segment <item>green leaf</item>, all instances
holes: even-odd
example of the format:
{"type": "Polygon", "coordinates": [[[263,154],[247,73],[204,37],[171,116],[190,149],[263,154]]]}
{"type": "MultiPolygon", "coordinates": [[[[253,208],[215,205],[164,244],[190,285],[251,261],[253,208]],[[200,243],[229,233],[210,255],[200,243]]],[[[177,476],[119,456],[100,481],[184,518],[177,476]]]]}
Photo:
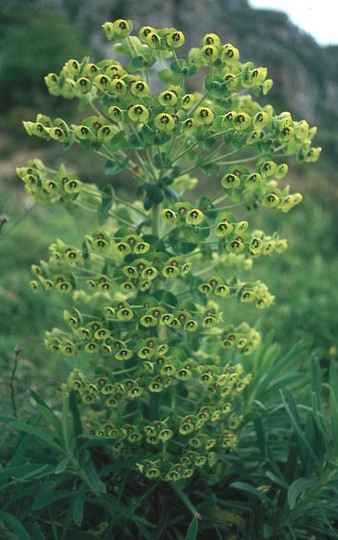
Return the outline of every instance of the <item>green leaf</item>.
{"type": "Polygon", "coordinates": [[[153,159],[153,161],[155,165],[158,169],[170,169],[171,167],[171,160],[168,155],[167,153],[163,152],[156,154],[153,159]]]}
{"type": "Polygon", "coordinates": [[[40,478],[46,476],[48,476],[52,471],[52,470],[51,466],[44,464],[40,466],[37,466],[33,469],[32,470],[25,473],[22,471],[20,475],[14,475],[13,473],[13,478],[14,478],[19,482],[25,482],[33,477],[37,477],[40,478]],[[47,473],[45,474],[40,475],[42,474],[41,473],[47,473]]]}
{"type": "Polygon", "coordinates": [[[254,497],[264,501],[270,503],[270,500],[264,493],[257,489],[253,486],[247,483],[243,482],[234,482],[230,484],[230,487],[235,487],[233,488],[239,489],[248,493],[249,494],[254,496],[254,497]]]}
{"type": "Polygon", "coordinates": [[[266,436],[264,430],[264,426],[262,421],[260,417],[258,419],[254,421],[254,426],[256,433],[257,437],[257,441],[259,449],[262,455],[266,455],[266,441],[267,443],[266,436]]]}
{"type": "Polygon", "coordinates": [[[182,226],[179,230],[182,238],[188,242],[198,243],[204,240],[208,237],[210,233],[210,229],[208,229],[206,221],[205,221],[199,226],[182,226]]]}
{"type": "Polygon", "coordinates": [[[313,486],[314,486],[315,482],[314,480],[307,478],[299,478],[293,482],[292,483],[289,487],[287,494],[287,499],[289,507],[291,510],[295,507],[298,496],[307,489],[313,486]]]}
{"type": "Polygon", "coordinates": [[[103,225],[108,217],[109,210],[110,210],[115,200],[115,193],[113,188],[109,183],[103,187],[101,191],[102,195],[102,199],[100,205],[98,209],[98,213],[99,225],[103,225]]]}
{"type": "Polygon", "coordinates": [[[293,426],[295,430],[298,441],[298,446],[300,454],[302,458],[303,463],[305,467],[310,468],[315,460],[316,462],[316,456],[311,446],[305,436],[303,432],[302,424],[298,412],[297,405],[291,392],[286,392],[287,398],[287,402],[283,394],[282,397],[283,402],[286,410],[293,426]]]}
{"type": "Polygon", "coordinates": [[[60,500],[65,500],[74,497],[75,491],[63,490],[61,491],[57,491],[50,493],[43,492],[37,496],[31,507],[33,511],[34,510],[40,510],[53,503],[60,500]]]}
{"type": "Polygon", "coordinates": [[[284,489],[286,489],[288,488],[288,484],[287,483],[284,479],[283,477],[279,477],[270,471],[266,471],[266,476],[276,484],[280,486],[284,489]]]}
{"type": "Polygon", "coordinates": [[[61,425],[59,421],[52,411],[46,406],[42,405],[38,403],[37,402],[36,407],[39,411],[46,419],[48,423],[55,433],[55,434],[61,443],[62,440],[62,430],[61,425]]]}
{"type": "Polygon", "coordinates": [[[61,421],[63,438],[65,449],[67,450],[67,454],[71,450],[74,440],[74,436],[73,427],[70,421],[69,414],[69,401],[65,399],[62,403],[62,414],[61,421]]]}
{"type": "Polygon", "coordinates": [[[75,436],[78,437],[82,434],[83,430],[82,429],[82,425],[80,416],[77,404],[75,392],[71,390],[69,397],[69,404],[71,413],[73,418],[74,432],[75,436]]]}
{"type": "Polygon", "coordinates": [[[105,165],[105,169],[104,170],[106,175],[115,175],[123,170],[127,167],[129,160],[129,156],[126,156],[126,157],[122,159],[120,155],[116,153],[116,157],[115,161],[111,160],[108,160],[105,165]]]}
{"type": "Polygon", "coordinates": [[[0,510],[0,519],[2,519],[12,530],[14,532],[18,535],[18,539],[23,540],[31,540],[31,539],[25,528],[22,525],[15,516],[10,513],[0,510]]]}
{"type": "Polygon", "coordinates": [[[329,408],[331,420],[330,424],[332,436],[332,440],[331,449],[332,454],[330,455],[336,456],[338,449],[338,398],[337,375],[336,367],[332,360],[329,370],[329,382],[328,386],[329,392],[329,408]]]}
{"type": "Polygon", "coordinates": [[[319,413],[321,410],[321,376],[319,363],[314,360],[312,360],[311,365],[311,381],[312,389],[316,396],[316,400],[319,413]]]}
{"type": "Polygon", "coordinates": [[[176,228],[170,232],[168,239],[169,243],[176,254],[185,254],[189,253],[194,250],[197,246],[197,244],[196,243],[188,242],[182,239],[180,229],[176,228]]]}
{"type": "Polygon", "coordinates": [[[203,146],[208,150],[212,148],[215,144],[216,142],[216,138],[214,137],[208,137],[202,141],[203,146]]]}
{"type": "Polygon", "coordinates": [[[164,69],[158,72],[159,79],[164,83],[167,84],[177,84],[181,81],[182,77],[183,76],[179,73],[174,73],[169,69],[164,69]]]}
{"type": "Polygon", "coordinates": [[[20,431],[23,431],[31,434],[35,437],[43,442],[52,449],[57,451],[63,454],[64,452],[63,448],[59,445],[52,439],[49,437],[40,429],[30,425],[23,422],[13,421],[9,423],[11,426],[20,431]]]}
{"type": "Polygon", "coordinates": [[[140,59],[139,56],[132,58],[127,67],[128,72],[135,72],[147,68],[149,69],[156,61],[156,57],[152,58],[153,59],[145,57],[147,56],[142,55],[140,59]]]}
{"type": "Polygon", "coordinates": [[[69,465],[70,459],[69,457],[66,457],[60,461],[56,467],[54,472],[57,474],[63,473],[66,470],[68,463],[69,465]]]}
{"type": "Polygon", "coordinates": [[[122,149],[126,147],[126,142],[125,133],[124,131],[120,131],[116,134],[115,134],[113,138],[109,141],[109,145],[110,151],[116,151],[122,149]]]}
{"type": "Polygon", "coordinates": [[[77,490],[74,498],[72,504],[72,513],[74,522],[77,526],[81,526],[82,520],[83,520],[84,510],[84,506],[86,495],[87,486],[83,483],[79,489],[77,490]]]}
{"type": "Polygon", "coordinates": [[[46,540],[44,535],[41,531],[39,525],[34,523],[28,523],[30,524],[26,524],[26,528],[29,534],[30,534],[31,540],[46,540]]]}
{"type": "Polygon", "coordinates": [[[195,540],[197,539],[198,527],[198,519],[196,515],[192,520],[189,526],[187,533],[185,537],[185,540],[195,540]]]}
{"type": "Polygon", "coordinates": [[[22,458],[25,454],[30,442],[31,437],[30,435],[26,433],[22,433],[20,437],[17,445],[15,449],[13,449],[12,457],[8,463],[6,468],[15,466],[17,463],[21,463],[22,462],[22,458]]]}
{"type": "Polygon", "coordinates": [[[332,391],[332,395],[335,399],[335,403],[338,403],[338,388],[337,369],[334,361],[331,361],[329,369],[329,385],[332,391]]]}
{"type": "Polygon", "coordinates": [[[88,467],[84,467],[86,473],[91,487],[98,491],[100,493],[106,493],[106,487],[104,483],[100,480],[99,476],[93,467],[94,466],[86,466],[88,467]]]}
{"type": "Polygon", "coordinates": [[[65,540],[97,540],[97,535],[92,534],[82,531],[80,531],[76,529],[70,529],[67,533],[65,537],[65,540]]]}
{"type": "Polygon", "coordinates": [[[30,478],[40,473],[48,468],[48,472],[51,472],[50,466],[38,464],[25,464],[23,465],[13,466],[9,467],[9,466],[0,471],[0,482],[4,482],[9,479],[12,480],[12,478],[19,478],[23,480],[30,478]]]}

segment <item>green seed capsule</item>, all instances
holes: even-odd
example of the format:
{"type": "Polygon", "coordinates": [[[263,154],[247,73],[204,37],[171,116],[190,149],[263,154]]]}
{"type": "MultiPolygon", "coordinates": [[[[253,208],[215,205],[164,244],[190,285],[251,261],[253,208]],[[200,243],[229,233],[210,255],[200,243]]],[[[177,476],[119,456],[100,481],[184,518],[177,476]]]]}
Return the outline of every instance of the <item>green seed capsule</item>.
{"type": "Polygon", "coordinates": [[[111,81],[110,90],[116,95],[120,97],[125,95],[127,91],[127,86],[124,80],[120,78],[116,78],[111,81]]]}
{"type": "Polygon", "coordinates": [[[114,21],[113,26],[113,30],[116,35],[122,38],[126,37],[127,36],[131,33],[132,29],[132,20],[118,19],[114,21]]]}
{"type": "Polygon", "coordinates": [[[268,208],[274,208],[278,206],[280,202],[280,198],[273,192],[266,194],[263,198],[261,202],[262,206],[268,208]]]}
{"type": "Polygon", "coordinates": [[[78,79],[76,83],[76,86],[79,91],[84,94],[90,92],[90,91],[92,87],[92,82],[89,78],[85,77],[82,77],[78,79]]]}
{"type": "Polygon", "coordinates": [[[105,125],[100,128],[97,132],[97,139],[100,141],[108,141],[112,139],[117,132],[115,127],[114,127],[110,125],[105,125]]]}
{"type": "Polygon", "coordinates": [[[201,43],[201,47],[205,46],[206,45],[212,45],[216,47],[220,46],[221,45],[221,41],[218,35],[217,35],[213,33],[208,33],[202,38],[201,43]]]}
{"type": "Polygon", "coordinates": [[[229,234],[233,231],[234,227],[228,220],[224,219],[224,220],[217,224],[216,229],[216,235],[219,236],[225,236],[229,234]]]}
{"type": "Polygon", "coordinates": [[[233,121],[233,127],[238,131],[242,131],[248,128],[251,124],[251,118],[247,113],[243,112],[238,112],[240,113],[237,113],[233,121]]]}
{"type": "Polygon", "coordinates": [[[160,211],[160,218],[164,223],[175,224],[177,220],[177,216],[175,212],[173,210],[166,208],[160,211]]]}
{"type": "Polygon", "coordinates": [[[161,131],[163,131],[168,132],[173,130],[175,127],[175,121],[173,117],[169,114],[165,113],[160,113],[155,117],[154,121],[155,127],[161,131]]]}
{"type": "Polygon", "coordinates": [[[221,60],[229,64],[234,64],[238,62],[239,58],[239,52],[237,48],[230,44],[226,44],[223,48],[223,51],[221,56],[221,60]]]}
{"type": "Polygon", "coordinates": [[[145,82],[141,80],[137,81],[135,81],[131,84],[130,88],[133,95],[139,97],[143,97],[149,95],[149,85],[145,82]]]}
{"type": "Polygon", "coordinates": [[[112,22],[105,22],[102,26],[106,37],[108,40],[112,40],[115,36],[114,27],[112,22]]]}
{"type": "Polygon", "coordinates": [[[209,125],[213,123],[214,119],[215,116],[213,112],[210,108],[203,106],[199,107],[198,107],[194,115],[195,118],[198,123],[202,125],[209,125]]]}
{"type": "Polygon", "coordinates": [[[156,32],[152,31],[146,34],[145,41],[148,46],[154,49],[159,49],[161,46],[161,39],[159,35],[156,32]]]}
{"type": "Polygon", "coordinates": [[[186,94],[182,97],[181,101],[181,105],[183,109],[188,109],[194,104],[195,100],[195,96],[192,94],[186,94]]]}
{"type": "Polygon", "coordinates": [[[192,118],[187,118],[182,124],[180,130],[182,134],[185,134],[192,133],[197,129],[198,123],[196,119],[192,118]]]}
{"type": "Polygon", "coordinates": [[[147,43],[147,38],[148,34],[157,32],[156,31],[155,28],[154,28],[150,26],[143,26],[139,31],[139,37],[142,42],[147,43]]]}
{"type": "Polygon", "coordinates": [[[169,47],[174,49],[177,48],[181,47],[184,43],[185,42],[185,38],[183,32],[175,30],[176,31],[171,32],[167,37],[167,43],[169,47]]]}
{"type": "Polygon", "coordinates": [[[71,59],[67,62],[66,62],[65,66],[69,73],[74,76],[78,74],[80,70],[80,65],[78,61],[73,59],[71,59]]]}
{"type": "Polygon", "coordinates": [[[105,75],[104,74],[100,74],[100,75],[95,76],[94,81],[93,81],[96,87],[97,87],[104,90],[109,90],[111,85],[111,79],[105,75]]]}
{"type": "Polygon", "coordinates": [[[108,114],[111,119],[116,122],[123,122],[124,117],[124,113],[123,112],[119,107],[115,106],[111,106],[108,110],[108,114]]]}
{"type": "Polygon", "coordinates": [[[135,104],[128,109],[128,114],[129,118],[133,121],[145,123],[148,120],[149,116],[149,112],[145,106],[141,104],[135,104]]]}
{"type": "Polygon", "coordinates": [[[224,176],[221,180],[221,184],[224,188],[229,189],[233,188],[235,189],[240,187],[241,183],[240,179],[237,175],[230,173],[224,176]]]}
{"type": "Polygon", "coordinates": [[[172,106],[176,105],[178,98],[176,93],[172,91],[168,90],[164,90],[166,91],[161,92],[158,97],[159,101],[162,106],[172,106]]]}
{"type": "Polygon", "coordinates": [[[198,225],[203,222],[204,218],[204,216],[202,212],[198,209],[193,209],[189,211],[186,216],[186,223],[189,225],[198,225]]]}
{"type": "Polygon", "coordinates": [[[217,47],[211,44],[206,44],[208,45],[203,46],[201,50],[201,55],[205,62],[209,64],[213,64],[217,59],[219,55],[217,47]]]}

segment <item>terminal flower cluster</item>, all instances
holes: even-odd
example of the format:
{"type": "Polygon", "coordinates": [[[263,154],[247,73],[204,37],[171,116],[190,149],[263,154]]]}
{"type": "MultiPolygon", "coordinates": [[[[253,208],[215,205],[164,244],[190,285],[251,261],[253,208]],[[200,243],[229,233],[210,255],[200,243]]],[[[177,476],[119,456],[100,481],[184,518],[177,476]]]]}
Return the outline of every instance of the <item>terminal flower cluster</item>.
{"type": "Polygon", "coordinates": [[[68,60],[59,73],[50,73],[44,78],[51,94],[68,99],[78,99],[83,117],[77,124],[39,114],[35,121],[23,122],[27,133],[49,141],[58,141],[66,148],[76,145],[105,159],[106,186],[86,183],[62,166],[55,171],[36,158],[17,170],[28,193],[41,203],[81,207],[98,215],[98,228],[85,234],[81,245],[75,246],[58,239],[50,247],[48,259],[32,266],[34,277],[31,283],[33,290],[55,291],[72,297],[74,308],[64,310],[64,328],[54,328],[46,333],[45,344],[49,351],[86,362],[86,369],[74,368],[59,390],[62,399],[74,392],[80,407],[84,429],[94,436],[110,439],[110,458],[133,460],[135,473],[167,481],[186,481],[196,473],[209,482],[216,481],[226,463],[226,454],[236,447],[242,420],[243,391],[252,378],[245,368],[245,358],[259,346],[260,334],[245,322],[234,326],[227,313],[228,303],[235,301],[264,310],[275,301],[264,282],[245,278],[257,258],[280,254],[287,248],[287,241],[276,232],[268,233],[250,225],[250,216],[256,211],[279,211],[285,214],[302,201],[301,193],[293,193],[285,182],[290,156],[301,162],[316,162],[321,149],[311,146],[316,129],[303,120],[296,122],[288,112],[277,113],[270,105],[260,106],[258,96],[267,94],[272,85],[265,68],[241,62],[238,49],[210,32],[183,59],[177,52],[186,40],[180,29],[143,26],[135,36],[131,21],[121,19],[103,24],[104,35],[114,43],[112,58],[93,63],[89,58],[68,60]],[[135,182],[134,201],[122,196],[111,177],[121,174],[135,182]],[[203,196],[184,195],[198,184],[202,187],[203,196]]]}

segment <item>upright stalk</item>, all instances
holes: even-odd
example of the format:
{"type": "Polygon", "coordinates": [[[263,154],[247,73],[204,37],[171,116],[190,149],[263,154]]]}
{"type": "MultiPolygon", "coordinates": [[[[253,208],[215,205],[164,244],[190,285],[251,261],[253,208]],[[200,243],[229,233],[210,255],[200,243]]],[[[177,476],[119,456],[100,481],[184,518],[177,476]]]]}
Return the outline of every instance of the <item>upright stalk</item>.
{"type": "MultiPolygon", "coordinates": [[[[158,419],[159,415],[159,393],[150,392],[149,411],[149,415],[151,420],[158,419]]],[[[151,232],[155,237],[159,237],[159,204],[154,204],[152,208],[151,219],[151,232]]],[[[158,288],[159,283],[157,279],[153,284],[153,291],[155,292],[158,288]]],[[[153,328],[153,333],[154,337],[158,336],[158,332],[157,328],[153,328]]]]}

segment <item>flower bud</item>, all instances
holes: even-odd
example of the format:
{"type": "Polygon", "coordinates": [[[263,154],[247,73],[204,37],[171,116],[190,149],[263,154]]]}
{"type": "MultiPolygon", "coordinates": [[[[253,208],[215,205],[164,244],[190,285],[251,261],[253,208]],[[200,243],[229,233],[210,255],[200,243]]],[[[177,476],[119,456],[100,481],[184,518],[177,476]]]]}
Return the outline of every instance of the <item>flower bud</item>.
{"type": "Polygon", "coordinates": [[[118,19],[114,21],[113,26],[113,31],[115,35],[121,38],[123,38],[127,36],[131,33],[132,29],[132,20],[118,19]]]}

